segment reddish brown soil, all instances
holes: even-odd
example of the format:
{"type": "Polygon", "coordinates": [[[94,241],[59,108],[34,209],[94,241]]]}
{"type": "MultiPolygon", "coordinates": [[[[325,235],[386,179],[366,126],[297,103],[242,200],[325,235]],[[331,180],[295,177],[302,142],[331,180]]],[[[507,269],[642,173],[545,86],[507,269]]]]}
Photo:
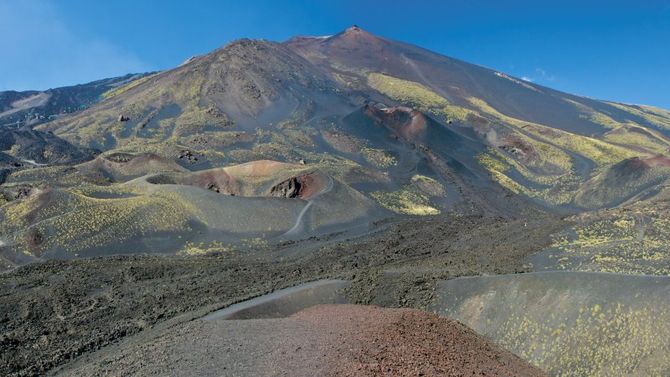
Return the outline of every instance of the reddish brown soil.
{"type": "Polygon", "coordinates": [[[327,177],[319,174],[309,173],[296,177],[301,186],[299,193],[299,197],[306,200],[311,198],[324,191],[326,184],[327,177]]]}
{"type": "Polygon", "coordinates": [[[208,189],[227,195],[240,195],[240,185],[237,179],[229,174],[223,169],[216,169],[194,174],[190,179],[187,179],[185,183],[208,189]]]}
{"type": "Polygon", "coordinates": [[[647,166],[654,167],[665,167],[670,166],[670,159],[664,156],[658,156],[652,157],[644,160],[647,166]]]}
{"type": "Polygon", "coordinates": [[[314,330],[314,336],[329,338],[326,342],[331,344],[328,360],[331,365],[327,369],[335,376],[545,376],[542,371],[534,367],[458,322],[417,310],[407,309],[387,309],[371,306],[343,305],[321,305],[304,310],[290,318],[307,322],[314,330]]]}
{"type": "Polygon", "coordinates": [[[509,352],[500,348],[460,323],[420,311],[408,309],[385,309],[373,306],[345,305],[322,305],[307,309],[287,318],[235,320],[192,321],[154,336],[140,336],[128,342],[82,359],[57,374],[65,376],[162,376],[166,375],[195,376],[283,376],[287,377],[448,376],[544,376],[543,372],[529,365],[509,352]]]}
{"type": "Polygon", "coordinates": [[[426,118],[421,112],[405,107],[398,106],[382,109],[378,109],[370,106],[366,106],[366,114],[379,123],[391,129],[391,130],[405,139],[414,142],[418,142],[423,140],[427,126],[426,118]]]}

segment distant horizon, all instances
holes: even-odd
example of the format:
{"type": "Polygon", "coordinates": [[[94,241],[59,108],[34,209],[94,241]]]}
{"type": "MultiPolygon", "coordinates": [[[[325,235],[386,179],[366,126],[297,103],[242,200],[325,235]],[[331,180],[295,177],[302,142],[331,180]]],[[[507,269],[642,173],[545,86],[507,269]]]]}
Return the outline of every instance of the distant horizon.
{"type": "Polygon", "coordinates": [[[641,4],[619,1],[581,3],[569,1],[554,5],[539,5],[529,1],[516,1],[505,5],[474,1],[472,5],[456,1],[442,2],[418,1],[408,14],[406,7],[371,1],[360,4],[348,0],[333,4],[311,4],[303,0],[283,4],[261,1],[222,5],[215,1],[200,1],[197,6],[182,5],[177,1],[166,1],[158,7],[152,2],[123,0],[110,4],[75,0],[27,0],[20,2],[0,0],[0,31],[4,36],[0,46],[6,57],[0,61],[0,90],[37,90],[76,85],[125,74],[167,70],[176,67],[190,57],[205,54],[234,40],[245,38],[282,42],[294,36],[331,36],[354,24],[381,37],[413,44],[440,54],[498,71],[533,83],[579,96],[622,103],[647,105],[670,109],[670,49],[665,47],[670,37],[670,1],[652,1],[641,4]]]}

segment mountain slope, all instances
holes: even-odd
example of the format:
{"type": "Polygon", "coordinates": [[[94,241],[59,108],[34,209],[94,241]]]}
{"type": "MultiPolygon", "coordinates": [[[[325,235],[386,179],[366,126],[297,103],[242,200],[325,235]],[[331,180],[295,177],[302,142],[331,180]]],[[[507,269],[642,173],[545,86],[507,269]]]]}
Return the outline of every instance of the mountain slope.
{"type": "MultiPolygon", "coordinates": [[[[447,127],[460,137],[476,140],[478,164],[469,164],[468,171],[485,170],[492,179],[509,191],[527,196],[543,206],[559,207],[573,210],[584,206],[571,200],[583,184],[612,165],[633,157],[648,158],[667,154],[670,147],[670,113],[658,109],[599,101],[567,94],[517,79],[501,73],[437,54],[418,47],[375,36],[355,26],[331,37],[298,37],[283,43],[241,40],[124,89],[118,94],[87,111],[42,126],[74,143],[104,150],[157,153],[192,169],[212,168],[226,163],[242,163],[258,159],[271,159],[289,162],[323,160],[323,131],[369,103],[379,108],[405,106],[420,112],[447,127]]],[[[353,159],[331,150],[325,152],[332,165],[345,166],[338,158],[353,159]]],[[[396,135],[409,144],[404,135],[396,135]]]]}
{"type": "Polygon", "coordinates": [[[129,74],[124,76],[99,80],[90,83],[73,86],[49,89],[44,91],[0,91],[0,126],[7,125],[35,125],[46,122],[64,115],[76,112],[86,108],[105,98],[107,94],[122,86],[146,76],[148,74],[129,74]]]}
{"type": "Polygon", "coordinates": [[[646,107],[604,102],[563,93],[514,78],[502,73],[436,54],[418,47],[377,37],[355,26],[329,38],[298,37],[284,43],[346,87],[367,92],[371,89],[379,94],[399,103],[409,105],[431,114],[444,123],[474,129],[480,138],[491,150],[481,156],[482,162],[498,182],[512,191],[530,196],[540,203],[566,207],[581,207],[581,203],[572,203],[572,197],[580,185],[609,166],[628,158],[639,157],[649,158],[669,153],[670,118],[667,111],[646,107]]]}
{"type": "Polygon", "coordinates": [[[635,122],[645,126],[660,129],[667,135],[670,127],[668,113],[662,114],[650,108],[609,103],[566,94],[509,76],[505,74],[434,53],[416,46],[390,40],[370,34],[355,25],[342,32],[327,38],[298,37],[284,43],[293,50],[332,76],[352,80],[346,84],[352,86],[364,84],[367,74],[378,72],[421,84],[455,105],[473,109],[470,98],[476,98],[486,103],[501,113],[513,118],[587,135],[601,135],[615,123],[635,122]]]}
{"type": "MultiPolygon", "coordinates": [[[[130,228],[164,241],[151,243],[150,250],[172,252],[187,239],[166,236],[161,218],[167,216],[184,228],[210,229],[214,219],[204,215],[203,198],[215,199],[211,207],[228,211],[231,217],[249,218],[251,233],[242,236],[238,227],[222,236],[229,225],[217,228],[225,241],[263,239],[274,243],[284,232],[260,230],[275,213],[259,211],[255,200],[228,197],[239,196],[235,183],[217,169],[231,165],[283,163],[313,169],[334,182],[333,199],[321,205],[289,195],[278,199],[287,224],[298,226],[300,237],[326,230],[345,230],[386,217],[470,213],[500,216],[517,216],[533,205],[562,213],[613,207],[636,199],[649,200],[662,193],[668,177],[664,164],[670,145],[670,113],[660,109],[599,101],[566,94],[413,46],[372,35],[355,26],[331,37],[300,37],[281,43],[243,39],[191,60],[174,69],[138,79],[107,93],[104,100],[86,109],[36,127],[36,132],[55,135],[74,145],[102,150],[102,155],[92,161],[69,168],[50,166],[8,173],[7,184],[17,187],[37,187],[51,194],[33,201],[34,206],[21,210],[21,202],[7,204],[0,213],[11,233],[14,256],[21,245],[28,245],[26,253],[36,256],[64,255],[61,248],[32,247],[31,233],[19,229],[52,223],[59,202],[89,204],[68,208],[81,218],[100,216],[94,210],[102,199],[135,214],[154,213],[146,228],[130,228]],[[362,205],[365,213],[328,223],[324,213],[344,213],[352,202],[362,205]],[[168,189],[189,206],[176,212],[171,203],[153,196],[168,189]],[[103,198],[81,198],[80,185],[85,192],[103,192],[103,198]],[[205,184],[190,176],[211,179],[205,184]]],[[[294,176],[281,184],[278,192],[299,192],[304,179],[294,176]]],[[[106,225],[111,229],[127,229],[135,217],[129,216],[106,225]]],[[[97,245],[84,229],[73,236],[83,244],[97,245]]],[[[42,236],[63,239],[60,228],[41,229],[42,236]]],[[[265,171],[255,182],[272,182],[272,171],[265,171]]],[[[252,197],[269,195],[256,189],[252,197]]],[[[62,245],[56,241],[39,245],[62,245]]]]}

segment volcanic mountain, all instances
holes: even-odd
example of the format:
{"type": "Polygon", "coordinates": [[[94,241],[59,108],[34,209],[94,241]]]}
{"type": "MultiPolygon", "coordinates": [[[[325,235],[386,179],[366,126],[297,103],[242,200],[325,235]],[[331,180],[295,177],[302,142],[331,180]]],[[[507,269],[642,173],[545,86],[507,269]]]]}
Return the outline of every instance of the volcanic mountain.
{"type": "Polygon", "coordinates": [[[123,252],[199,250],[214,239],[270,241],[348,229],[386,217],[468,213],[514,216],[529,205],[551,211],[570,212],[615,206],[646,191],[645,201],[664,193],[665,165],[651,162],[665,160],[670,146],[670,112],[658,108],[601,101],[567,94],[417,47],[370,34],[355,25],[329,37],[295,37],[283,43],[243,39],[188,61],[174,69],[138,78],[105,94],[105,99],[86,109],[35,127],[35,131],[53,135],[78,148],[103,151],[95,160],[82,164],[40,166],[10,173],[5,187],[35,187],[33,196],[2,206],[0,236],[11,259],[31,257],[61,257],[120,252],[112,234],[130,234],[123,252]],[[54,213],[65,207],[79,221],[66,223],[54,213]],[[210,211],[219,207],[228,220],[215,221],[210,211]],[[648,178],[648,183],[633,184],[641,174],[648,178]],[[238,175],[247,169],[256,172],[252,175],[238,175]],[[616,189],[597,190],[602,184],[616,189]]]}
{"type": "Polygon", "coordinates": [[[670,277],[670,112],[653,107],[602,101],[563,93],[509,75],[375,35],[354,26],[329,37],[296,37],[284,42],[242,39],[166,71],[44,92],[0,93],[0,132],[0,302],[0,375],[145,374],[164,370],[220,374],[261,375],[279,365],[311,376],[320,368],[378,374],[485,373],[489,375],[537,375],[541,373],[457,324],[413,311],[325,306],[280,319],[277,314],[319,303],[357,303],[428,310],[460,320],[552,375],[668,375],[670,344],[670,277]],[[42,120],[42,115],[55,109],[59,91],[82,109],[42,120]],[[215,318],[234,309],[246,319],[215,318]]]}

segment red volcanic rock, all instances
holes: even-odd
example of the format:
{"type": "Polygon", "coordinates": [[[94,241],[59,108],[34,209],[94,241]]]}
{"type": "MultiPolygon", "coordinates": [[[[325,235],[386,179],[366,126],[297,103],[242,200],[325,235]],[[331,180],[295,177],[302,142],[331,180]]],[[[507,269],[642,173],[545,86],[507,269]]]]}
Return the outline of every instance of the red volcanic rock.
{"type": "Polygon", "coordinates": [[[177,328],[168,329],[159,336],[151,338],[147,343],[125,347],[62,374],[75,376],[108,375],[120,376],[133,375],[174,375],[176,371],[185,376],[289,376],[293,377],[442,376],[544,376],[543,372],[531,366],[513,354],[502,349],[458,322],[417,310],[405,309],[387,309],[371,306],[347,305],[318,305],[285,318],[264,318],[237,320],[192,321],[177,328]]]}
{"type": "Polygon", "coordinates": [[[319,305],[295,314],[290,319],[304,321],[316,337],[325,337],[330,347],[328,357],[329,375],[336,376],[545,376],[543,372],[477,334],[461,323],[417,310],[407,309],[385,309],[377,307],[352,305],[319,305]]]}
{"type": "Polygon", "coordinates": [[[635,173],[639,174],[643,171],[651,168],[666,167],[670,166],[670,159],[664,156],[658,155],[658,156],[647,158],[633,157],[622,161],[615,165],[611,168],[621,174],[631,174],[635,173]]]}
{"type": "Polygon", "coordinates": [[[652,167],[665,167],[670,166],[670,159],[664,156],[660,155],[653,157],[644,160],[647,166],[652,167]]]}
{"type": "Polygon", "coordinates": [[[279,197],[292,198],[309,199],[322,192],[326,188],[327,182],[327,177],[321,174],[307,173],[296,177],[292,177],[272,187],[268,196],[279,197]]]}
{"type": "Polygon", "coordinates": [[[240,193],[239,182],[232,176],[223,169],[218,169],[216,170],[204,171],[204,172],[193,175],[193,181],[191,184],[213,191],[227,195],[239,195],[240,193]]]}
{"type": "Polygon", "coordinates": [[[415,142],[420,142],[424,137],[427,126],[427,120],[423,113],[410,108],[401,106],[378,109],[372,106],[366,106],[365,113],[378,123],[383,125],[390,129],[399,136],[408,141],[415,142]]]}

